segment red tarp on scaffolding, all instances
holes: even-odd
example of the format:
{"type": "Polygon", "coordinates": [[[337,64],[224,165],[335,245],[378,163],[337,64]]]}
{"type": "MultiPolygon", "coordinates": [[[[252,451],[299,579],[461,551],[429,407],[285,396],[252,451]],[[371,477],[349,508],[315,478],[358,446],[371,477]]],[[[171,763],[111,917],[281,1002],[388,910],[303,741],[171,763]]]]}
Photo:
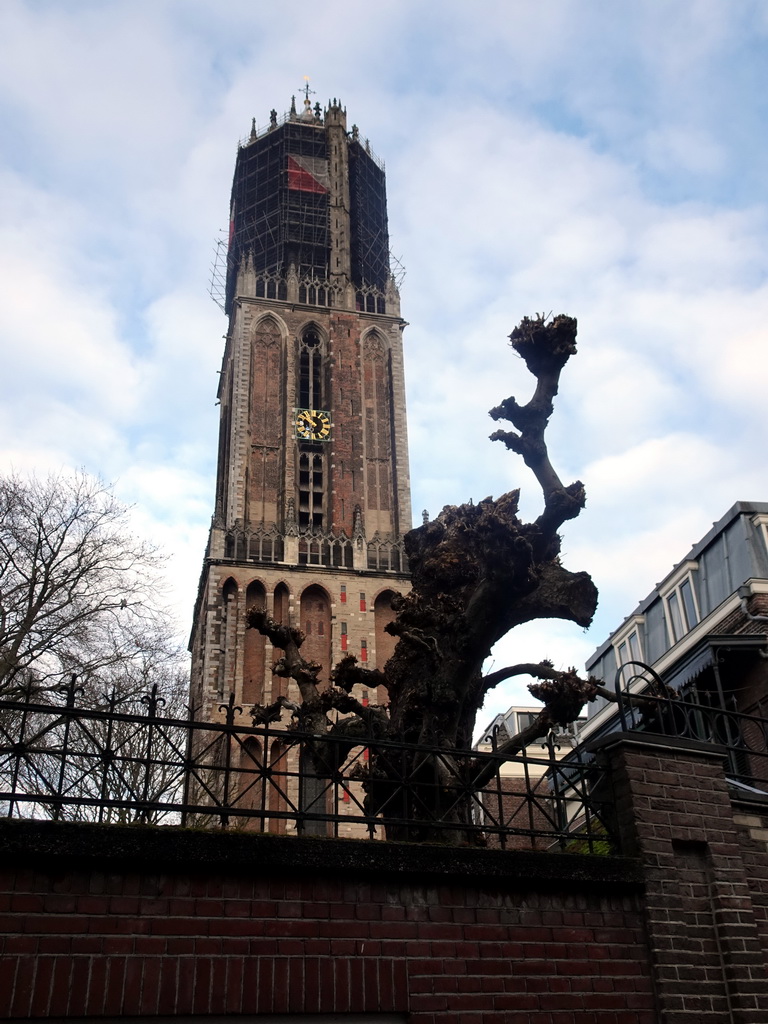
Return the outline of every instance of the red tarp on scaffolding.
{"type": "Polygon", "coordinates": [[[304,167],[299,162],[295,157],[288,156],[288,189],[321,194],[328,192],[327,187],[320,182],[317,177],[304,167]]]}

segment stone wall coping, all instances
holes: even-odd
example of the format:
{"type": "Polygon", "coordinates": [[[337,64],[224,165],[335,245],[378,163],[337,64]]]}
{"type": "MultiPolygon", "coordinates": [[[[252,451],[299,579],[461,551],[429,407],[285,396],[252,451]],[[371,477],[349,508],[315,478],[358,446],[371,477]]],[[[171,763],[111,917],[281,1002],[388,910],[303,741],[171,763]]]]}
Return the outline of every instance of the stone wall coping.
{"type": "Polygon", "coordinates": [[[198,871],[219,867],[223,873],[255,872],[287,875],[295,879],[339,875],[345,878],[366,876],[373,881],[394,876],[409,883],[425,879],[437,884],[457,879],[512,888],[569,886],[573,883],[625,891],[643,886],[640,862],[626,857],[572,853],[501,850],[351,839],[334,839],[225,831],[208,831],[172,826],[127,825],[0,819],[0,862],[51,870],[64,864],[102,870],[120,865],[132,870],[165,869],[198,871]]]}
{"type": "Polygon", "coordinates": [[[621,731],[608,734],[585,743],[585,749],[589,752],[606,751],[621,746],[650,748],[678,754],[693,754],[714,760],[722,761],[727,755],[727,748],[720,744],[647,732],[621,731]]]}

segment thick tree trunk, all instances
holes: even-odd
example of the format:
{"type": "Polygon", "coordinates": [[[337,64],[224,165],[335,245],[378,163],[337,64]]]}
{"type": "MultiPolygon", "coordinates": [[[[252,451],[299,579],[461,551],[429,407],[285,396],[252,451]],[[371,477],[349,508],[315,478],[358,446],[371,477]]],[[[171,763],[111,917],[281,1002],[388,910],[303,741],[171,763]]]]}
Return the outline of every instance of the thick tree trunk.
{"type": "MultiPolygon", "coordinates": [[[[303,660],[299,650],[304,634],[267,620],[263,612],[252,612],[250,623],[286,652],[274,671],[297,679],[303,702],[294,712],[301,726],[329,739],[349,741],[347,746],[316,740],[308,751],[318,777],[325,778],[338,766],[340,753],[358,744],[366,730],[371,754],[368,770],[362,776],[368,812],[383,817],[389,837],[422,841],[467,842],[472,809],[472,787],[479,784],[476,766],[458,762],[453,752],[470,749],[476,714],[491,683],[481,672],[494,644],[515,626],[539,618],[557,617],[588,626],[596,608],[597,592],[587,572],[571,573],[561,565],[559,528],[583,509],[586,494],[580,481],[564,486],[551,464],[544,436],[564,365],[575,350],[576,320],[561,315],[552,320],[525,318],[511,336],[511,343],[537,380],[534,396],[522,407],[511,396],[490,412],[493,418],[509,420],[517,431],[497,431],[491,436],[522,456],[541,486],[545,507],[536,522],[522,523],[518,517],[518,491],[512,490],[497,499],[444,508],[436,519],[408,533],[404,539],[412,577],[412,590],[391,603],[397,618],[385,628],[400,639],[392,656],[380,672],[369,673],[348,657],[335,669],[333,686],[321,693],[317,686],[317,666],[303,660]],[[385,687],[390,700],[386,710],[365,708],[350,693],[359,684],[385,687]],[[376,746],[376,737],[421,747],[394,756],[388,748],[376,746]],[[333,707],[353,717],[332,725],[326,713],[333,707]]],[[[569,709],[575,719],[589,694],[576,685],[569,709]]],[[[542,731],[563,719],[565,703],[560,699],[559,710],[539,718],[542,731]]],[[[566,690],[575,686],[576,673],[556,673],[566,690]]],[[[271,709],[256,709],[256,716],[268,715],[271,709]]]]}

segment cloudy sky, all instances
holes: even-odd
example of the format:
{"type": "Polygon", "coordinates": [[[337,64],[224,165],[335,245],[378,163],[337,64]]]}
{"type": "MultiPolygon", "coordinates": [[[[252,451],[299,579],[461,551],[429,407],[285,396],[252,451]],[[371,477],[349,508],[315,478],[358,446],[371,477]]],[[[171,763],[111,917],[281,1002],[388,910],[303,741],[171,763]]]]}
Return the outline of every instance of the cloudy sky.
{"type": "MultiPolygon", "coordinates": [[[[505,341],[523,314],[567,312],[579,319],[579,355],[566,370],[549,434],[552,457],[563,478],[585,481],[589,506],[565,531],[565,564],[592,572],[602,596],[591,631],[564,624],[536,624],[499,645],[495,665],[550,656],[560,665],[579,664],[736,500],[765,500],[768,306],[768,5],[761,0],[386,0],[329,0],[320,7],[239,0],[2,0],[0,7],[0,330],[0,466],[25,471],[81,467],[115,482],[120,497],[135,504],[135,523],[169,552],[179,623],[187,630],[212,506],[217,426],[215,395],[226,321],[206,292],[214,240],[225,223],[237,140],[287,107],[307,75],[321,105],[338,96],[387,167],[392,252],[402,260],[414,514],[521,486],[526,516],[540,509],[535,481],[514,456],[489,441],[488,409],[510,394],[527,401],[532,381],[505,341]]],[[[491,696],[482,718],[525,695],[518,683],[491,696]]]]}

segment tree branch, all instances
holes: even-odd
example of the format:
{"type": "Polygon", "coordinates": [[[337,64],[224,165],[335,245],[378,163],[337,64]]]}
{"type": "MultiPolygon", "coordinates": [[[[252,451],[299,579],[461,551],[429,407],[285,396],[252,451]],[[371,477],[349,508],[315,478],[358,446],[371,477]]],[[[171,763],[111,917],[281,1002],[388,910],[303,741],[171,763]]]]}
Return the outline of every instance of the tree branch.
{"type": "Polygon", "coordinates": [[[357,685],[370,689],[374,689],[380,686],[387,687],[387,677],[381,670],[362,668],[358,663],[355,655],[347,654],[337,664],[331,674],[331,679],[335,686],[349,694],[353,687],[357,685]]]}
{"type": "Polygon", "coordinates": [[[533,319],[525,317],[510,336],[510,345],[524,360],[529,370],[537,378],[537,387],[531,400],[523,407],[511,396],[489,412],[493,420],[506,419],[519,429],[519,433],[500,430],[491,435],[491,440],[500,440],[509,449],[519,454],[534,473],[541,487],[546,508],[536,524],[547,534],[555,532],[563,522],[578,515],[585,502],[584,488],[579,481],[565,488],[550,461],[544,434],[553,410],[553,401],[558,392],[560,373],[571,355],[575,354],[577,321],[561,314],[549,322],[541,315],[533,319]]]}
{"type": "Polygon", "coordinates": [[[539,663],[522,663],[497,670],[484,676],[482,680],[483,692],[487,692],[506,679],[519,675],[531,675],[541,679],[550,677],[545,674],[550,670],[554,673],[554,669],[551,662],[543,661],[539,663]]]}
{"type": "Polygon", "coordinates": [[[283,710],[289,710],[294,714],[300,713],[300,706],[281,694],[272,704],[265,706],[258,704],[254,705],[251,712],[254,725],[266,725],[280,720],[283,710]]]}
{"type": "Polygon", "coordinates": [[[304,703],[311,703],[317,699],[318,691],[317,678],[322,668],[319,663],[305,659],[299,651],[305,639],[304,633],[299,629],[284,625],[269,617],[264,609],[253,607],[246,611],[246,626],[257,630],[269,639],[273,646],[283,650],[283,657],[273,666],[273,671],[276,675],[294,679],[298,685],[304,703]]]}

